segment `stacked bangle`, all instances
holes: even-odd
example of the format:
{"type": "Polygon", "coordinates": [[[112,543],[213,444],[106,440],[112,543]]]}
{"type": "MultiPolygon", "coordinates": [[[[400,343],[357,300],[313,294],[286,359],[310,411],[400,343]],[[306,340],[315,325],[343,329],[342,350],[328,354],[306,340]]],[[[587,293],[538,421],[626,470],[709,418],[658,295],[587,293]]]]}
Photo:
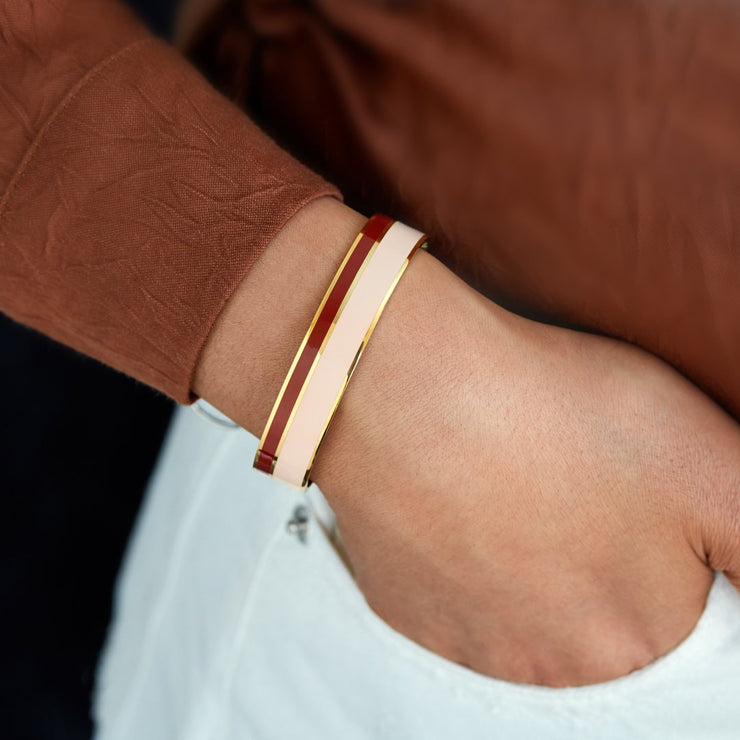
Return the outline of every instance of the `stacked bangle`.
{"type": "Polygon", "coordinates": [[[389,298],[417,249],[425,246],[426,235],[398,221],[377,214],[370,218],[353,243],[335,275],[296,354],[267,422],[255,456],[254,467],[298,488],[304,489],[311,483],[310,474],[318,450],[360,356],[389,298]]]}

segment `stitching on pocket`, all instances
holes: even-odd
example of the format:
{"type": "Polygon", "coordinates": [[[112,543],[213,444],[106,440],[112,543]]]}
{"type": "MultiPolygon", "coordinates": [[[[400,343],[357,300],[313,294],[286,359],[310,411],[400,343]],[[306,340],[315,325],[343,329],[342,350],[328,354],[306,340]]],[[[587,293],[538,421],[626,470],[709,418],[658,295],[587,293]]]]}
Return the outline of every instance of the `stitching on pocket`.
{"type": "Polygon", "coordinates": [[[467,689],[491,696],[495,695],[499,698],[506,694],[529,698],[546,703],[561,702],[565,698],[578,702],[620,696],[625,692],[644,691],[649,685],[662,680],[664,676],[684,664],[684,670],[691,670],[692,661],[701,661],[701,653],[695,646],[710,637],[714,612],[720,607],[723,601],[722,594],[718,593],[716,572],[704,609],[692,631],[672,650],[649,664],[626,675],[600,683],[561,688],[511,682],[477,673],[434,652],[397,631],[373,611],[330,538],[329,534],[312,511],[311,524],[328,556],[326,578],[331,578],[338,598],[344,602],[363,625],[384,645],[393,649],[394,655],[411,661],[436,679],[451,680],[458,688],[462,682],[467,689]]]}

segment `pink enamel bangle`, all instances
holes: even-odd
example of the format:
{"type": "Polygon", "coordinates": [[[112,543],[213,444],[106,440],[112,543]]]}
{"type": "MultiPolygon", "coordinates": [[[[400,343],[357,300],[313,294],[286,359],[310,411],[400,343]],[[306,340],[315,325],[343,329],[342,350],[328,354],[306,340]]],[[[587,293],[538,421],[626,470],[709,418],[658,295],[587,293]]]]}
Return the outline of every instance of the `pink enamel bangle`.
{"type": "Polygon", "coordinates": [[[383,216],[377,215],[369,220],[353,244],[328,289],[298,350],[267,423],[254,460],[254,467],[298,488],[305,489],[310,483],[310,471],[326,431],[364,348],[389,298],[415,252],[427,238],[423,233],[383,216]]]}

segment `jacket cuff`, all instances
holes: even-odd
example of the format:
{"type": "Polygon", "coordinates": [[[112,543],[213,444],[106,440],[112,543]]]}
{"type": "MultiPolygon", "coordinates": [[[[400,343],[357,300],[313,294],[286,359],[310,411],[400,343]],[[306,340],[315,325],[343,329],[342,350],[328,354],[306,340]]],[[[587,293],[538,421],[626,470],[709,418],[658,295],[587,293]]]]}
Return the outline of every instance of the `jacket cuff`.
{"type": "Polygon", "coordinates": [[[181,403],[192,403],[191,381],[202,346],[229,297],[274,236],[298,209],[313,199],[327,194],[342,198],[337,188],[298,162],[259,129],[239,109],[214,90],[204,78],[167,44],[152,37],[134,42],[97,65],[59,104],[31,144],[0,203],[0,308],[10,316],[157,389],[181,403]]]}

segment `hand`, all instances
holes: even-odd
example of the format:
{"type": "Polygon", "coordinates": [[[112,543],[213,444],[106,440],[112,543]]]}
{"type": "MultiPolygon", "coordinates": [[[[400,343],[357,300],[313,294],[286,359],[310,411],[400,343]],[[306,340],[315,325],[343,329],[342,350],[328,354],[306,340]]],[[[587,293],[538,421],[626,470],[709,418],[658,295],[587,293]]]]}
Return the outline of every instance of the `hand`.
{"type": "MultiPolygon", "coordinates": [[[[329,427],[311,474],[333,507],[359,584],[372,608],[393,627],[432,650],[482,673],[514,681],[562,686],[597,682],[625,674],[670,650],[690,632],[704,607],[713,569],[723,570],[740,586],[740,432],[732,420],[669,366],[628,344],[531,322],[506,312],[473,290],[431,255],[418,252],[388,302],[329,427]]],[[[365,218],[332,199],[323,197],[302,208],[277,235],[229,301],[207,341],[194,378],[194,391],[259,437],[294,354],[333,274],[365,218]]]]}
{"type": "Polygon", "coordinates": [[[506,312],[474,291],[428,254],[416,255],[388,304],[359,363],[320,450],[312,475],[333,507],[358,584],[372,608],[394,628],[433,651],[482,673],[513,681],[560,686],[594,683],[624,675],[669,651],[688,635],[703,610],[714,569],[723,570],[740,585],[740,427],[684,378],[656,358],[626,343],[531,322],[506,312]]]}

